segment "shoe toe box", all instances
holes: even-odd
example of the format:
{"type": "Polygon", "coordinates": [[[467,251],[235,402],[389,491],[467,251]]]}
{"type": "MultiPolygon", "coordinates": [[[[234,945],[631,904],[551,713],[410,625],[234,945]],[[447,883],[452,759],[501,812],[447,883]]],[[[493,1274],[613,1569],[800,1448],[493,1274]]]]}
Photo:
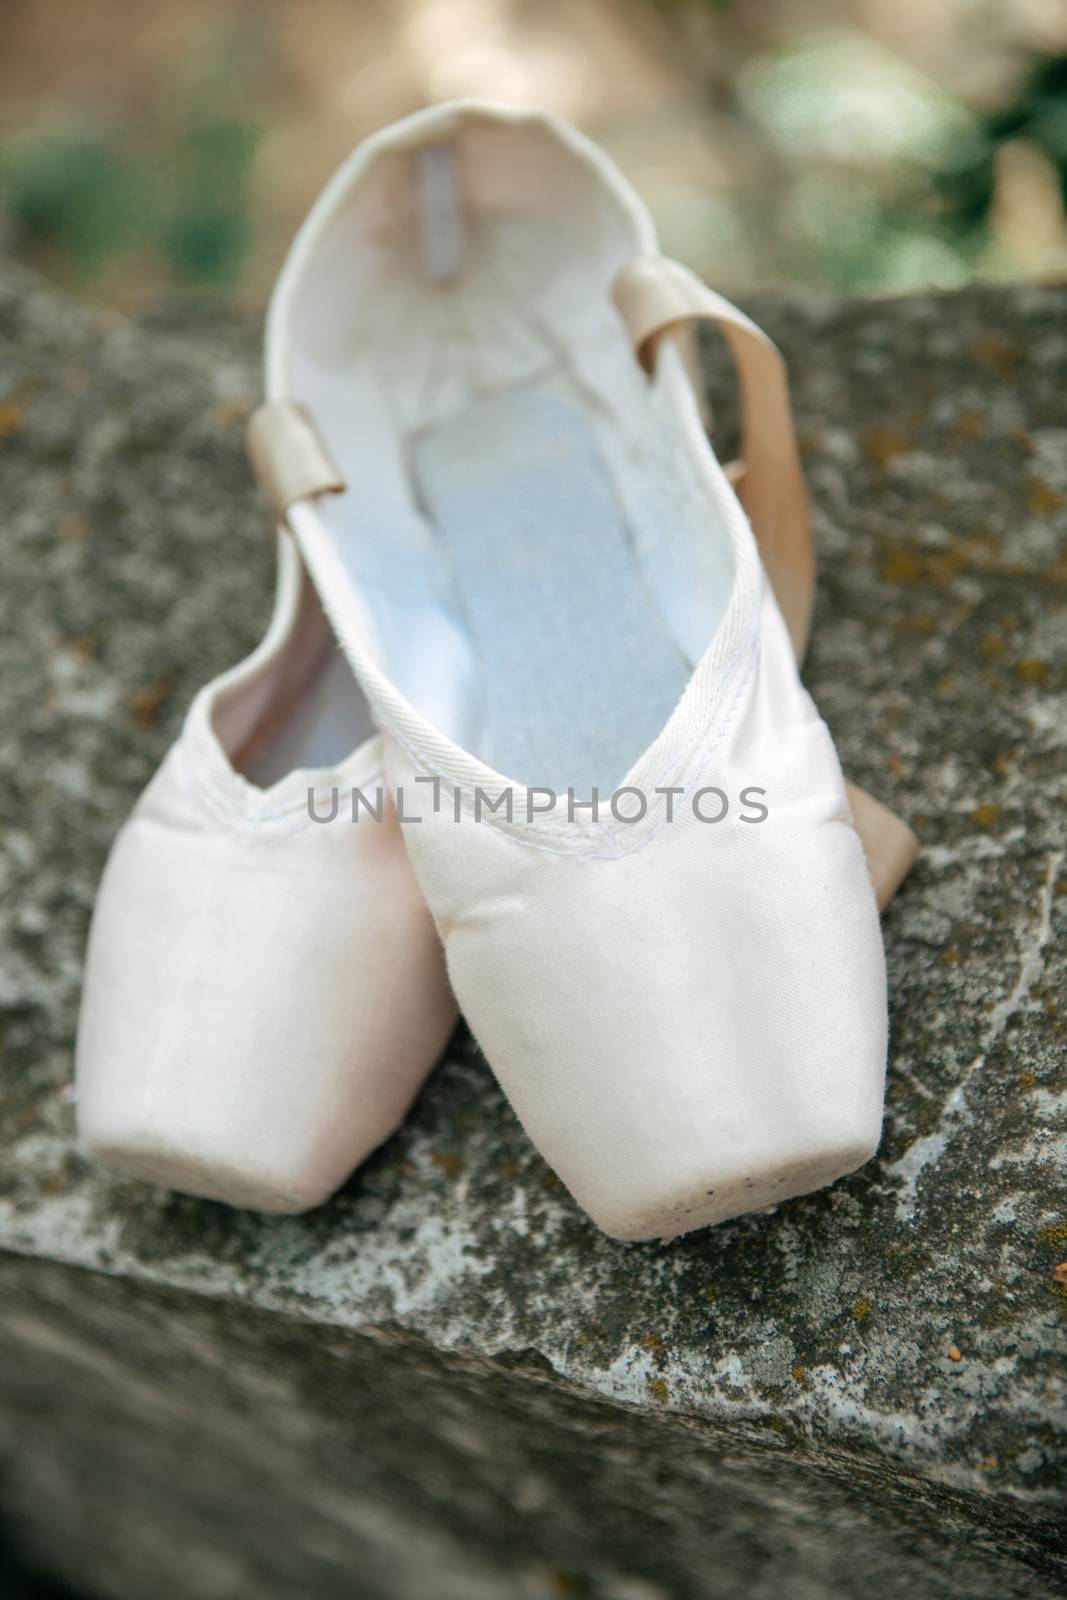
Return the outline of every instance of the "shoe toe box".
{"type": "Polygon", "coordinates": [[[104,1164],[167,1186],[262,1210],[299,1211],[320,1203],[398,1125],[455,1019],[432,922],[410,878],[396,826],[310,825],[291,833],[240,833],[161,818],[157,807],[136,812],[116,841],[98,897],[88,952],[77,1052],[79,1134],[84,1148],[104,1164]]]}

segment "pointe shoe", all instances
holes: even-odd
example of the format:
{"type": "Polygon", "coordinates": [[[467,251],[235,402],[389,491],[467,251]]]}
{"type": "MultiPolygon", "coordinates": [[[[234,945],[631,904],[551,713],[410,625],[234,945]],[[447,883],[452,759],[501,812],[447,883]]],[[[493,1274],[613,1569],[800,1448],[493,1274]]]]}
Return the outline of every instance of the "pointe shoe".
{"type": "Polygon", "coordinates": [[[76,1053],[79,1140],[90,1157],[125,1174],[212,1199],[271,1212],[297,1212],[320,1203],[397,1127],[443,1046],[456,1017],[433,924],[412,877],[394,812],[353,826],[345,797],[356,786],[371,797],[382,782],[381,742],[288,533],[280,533],[277,601],[268,633],[253,656],[200,691],[174,745],[116,839],[100,887],[90,935],[76,1053]]]}
{"type": "Polygon", "coordinates": [[[889,898],[915,853],[911,832],[857,790],[852,809],[832,741],[797,673],[810,615],[812,568],[797,450],[780,357],[754,325],[661,258],[649,215],[615,168],[577,132],[552,118],[462,103],[417,114],[364,144],[334,178],[301,230],[276,289],[268,324],[268,401],[251,426],[252,456],[310,571],[380,728],[409,856],[438,927],[458,1003],[531,1138],[598,1225],[620,1238],[669,1237],[821,1187],[864,1163],[879,1141],[886,1053],[885,973],[876,897],[889,898]],[[745,434],[739,500],[705,437],[675,335],[682,324],[709,313],[725,325],[744,387],[745,434]]]}

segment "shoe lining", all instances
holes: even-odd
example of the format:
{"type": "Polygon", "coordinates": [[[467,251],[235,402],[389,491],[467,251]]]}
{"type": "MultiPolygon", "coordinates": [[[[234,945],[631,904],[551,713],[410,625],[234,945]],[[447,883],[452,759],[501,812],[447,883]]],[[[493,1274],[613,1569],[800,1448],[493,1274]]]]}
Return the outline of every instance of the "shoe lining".
{"type": "Polygon", "coordinates": [[[311,584],[304,577],[293,628],[278,652],[247,677],[220,695],[214,711],[214,728],[235,769],[254,785],[266,790],[293,771],[325,769],[339,764],[373,732],[366,703],[311,584]]]}
{"type": "Polygon", "coordinates": [[[536,129],[486,130],[476,124],[458,134],[452,156],[437,148],[429,164],[438,187],[419,228],[427,175],[403,150],[375,165],[317,241],[314,267],[287,308],[291,348],[285,386],[309,405],[351,490],[315,504],[314,518],[332,540],[354,591],[347,604],[381,668],[413,707],[446,737],[517,784],[611,790],[662,729],[727,608],[734,581],[732,542],[680,430],[676,406],[648,384],[611,299],[611,283],[636,248],[631,226],[599,176],[536,129]]]}
{"type": "Polygon", "coordinates": [[[663,727],[727,607],[734,577],[731,543],[715,506],[692,478],[685,447],[648,401],[645,381],[627,348],[590,374],[542,347],[541,360],[516,379],[490,389],[470,383],[465,404],[456,396],[458,361],[450,374],[455,405],[430,407],[430,420],[418,425],[410,380],[397,392],[370,362],[363,383],[349,387],[343,436],[337,396],[337,433],[355,445],[345,469],[358,494],[321,507],[370,626],[378,660],[411,703],[453,741],[516,784],[610,793],[663,727]],[[622,366],[628,384],[612,390],[610,378],[622,366]]]}
{"type": "Polygon", "coordinates": [[[457,612],[462,617],[475,655],[478,704],[468,707],[469,738],[486,764],[526,784],[610,793],[634,758],[658,733],[688,680],[689,666],[663,617],[636,556],[630,529],[588,418],[574,401],[544,384],[502,392],[417,435],[411,451],[411,472],[418,499],[448,562],[457,612]]]}
{"type": "Polygon", "coordinates": [[[372,728],[349,665],[335,642],[320,667],[278,728],[256,751],[249,751],[233,763],[251,783],[266,789],[294,770],[322,770],[339,764],[370,735],[372,728]]]}

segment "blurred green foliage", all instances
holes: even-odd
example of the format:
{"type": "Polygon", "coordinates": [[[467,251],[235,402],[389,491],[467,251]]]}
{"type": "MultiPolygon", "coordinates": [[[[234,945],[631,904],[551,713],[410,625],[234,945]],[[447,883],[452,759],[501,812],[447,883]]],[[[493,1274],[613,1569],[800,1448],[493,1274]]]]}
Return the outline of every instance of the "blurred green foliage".
{"type": "Polygon", "coordinates": [[[134,212],[135,176],[118,142],[102,136],[72,130],[55,132],[4,149],[0,163],[0,186],[9,216],[21,231],[71,259],[85,275],[92,272],[127,236],[134,212]]]}
{"type": "MultiPolygon", "coordinates": [[[[731,0],[645,0],[663,17],[678,58],[672,67],[695,115],[672,128],[668,109],[632,121],[650,154],[645,191],[672,247],[728,285],[789,278],[860,292],[950,286],[984,275],[1067,269],[1067,57],[1032,55],[999,106],[977,110],[873,35],[845,25],[777,33],[731,0]],[[1023,145],[1042,169],[1009,233],[1002,226],[1005,146],[1023,145]],[[1033,216],[1051,244],[1029,246],[1028,231],[1033,216]],[[712,23],[686,47],[694,15],[712,23]],[[691,156],[692,132],[713,157],[691,156]]],[[[277,36],[252,6],[194,30],[184,56],[167,61],[151,93],[107,114],[62,102],[38,105],[14,132],[0,127],[0,225],[13,252],[74,283],[97,284],[108,296],[151,284],[199,285],[223,292],[247,283],[254,228],[278,227],[277,201],[267,192],[253,220],[251,188],[260,137],[280,104],[277,36]]],[[[623,84],[608,121],[625,128],[630,104],[623,84]]]]}
{"type": "Polygon", "coordinates": [[[1021,271],[1021,263],[1002,259],[994,228],[999,152],[1008,143],[1024,139],[1052,165],[1067,204],[1067,58],[1035,57],[1017,90],[992,112],[978,112],[872,40],[854,32],[823,31],[755,57],[739,76],[736,93],[743,112],[762,130],[779,164],[781,197],[777,231],[787,275],[851,290],[901,290],[929,284],[948,286],[992,270],[1021,271]]]}
{"type": "Polygon", "coordinates": [[[62,108],[50,115],[47,107],[28,129],[0,139],[0,201],[20,254],[46,261],[65,278],[88,284],[110,267],[136,256],[145,275],[177,284],[229,289],[238,282],[251,242],[249,190],[262,119],[259,109],[266,87],[265,62],[259,36],[240,22],[223,24],[176,65],[158,98],[133,127],[124,119],[62,108]]]}
{"type": "Polygon", "coordinates": [[[221,285],[234,283],[251,242],[248,208],[248,179],[255,153],[258,131],[255,126],[239,119],[218,117],[189,128],[182,136],[165,173],[168,189],[160,218],[159,241],[162,253],[176,281],[221,285]]]}
{"type": "Polygon", "coordinates": [[[177,283],[225,288],[237,282],[250,241],[247,187],[258,136],[257,126],[239,118],[209,117],[182,130],[173,144],[162,149],[131,153],[121,129],[104,132],[72,125],[6,144],[0,151],[0,197],[26,254],[56,256],[71,277],[85,283],[127,250],[156,252],[164,276],[177,283]]]}
{"type": "Polygon", "coordinates": [[[1042,152],[1057,173],[1062,201],[1067,208],[1067,57],[1053,56],[1035,59],[1021,88],[1008,104],[978,121],[975,135],[954,169],[945,174],[942,190],[951,224],[962,230],[980,229],[987,223],[995,195],[995,164],[998,147],[1010,140],[1026,139],[1042,152]]]}

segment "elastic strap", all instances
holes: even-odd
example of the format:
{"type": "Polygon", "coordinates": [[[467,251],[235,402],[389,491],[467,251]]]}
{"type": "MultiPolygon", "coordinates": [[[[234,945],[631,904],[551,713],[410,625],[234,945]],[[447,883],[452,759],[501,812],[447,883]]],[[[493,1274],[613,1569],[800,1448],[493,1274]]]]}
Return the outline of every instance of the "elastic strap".
{"type": "Polygon", "coordinates": [[[298,501],[324,494],[343,493],[347,487],[312,417],[298,401],[278,399],[263,403],[252,416],[246,430],[246,448],[255,475],[265,491],[278,520],[284,522],[292,505],[298,501]]]}
{"type": "MultiPolygon", "coordinates": [[[[620,272],[614,286],[614,300],[627,326],[636,355],[647,372],[654,371],[657,348],[664,337],[690,329],[696,321],[711,321],[722,330],[737,369],[741,396],[742,434],[740,462],[726,469],[751,523],[768,577],[800,662],[808,644],[814,599],[815,565],[806,494],[784,360],[774,343],[746,315],[679,263],[660,256],[638,257],[620,272]]],[[[920,844],[911,828],[871,796],[850,782],[846,783],[853,822],[862,841],[880,910],[889,904],[914,861],[920,844]]]]}

